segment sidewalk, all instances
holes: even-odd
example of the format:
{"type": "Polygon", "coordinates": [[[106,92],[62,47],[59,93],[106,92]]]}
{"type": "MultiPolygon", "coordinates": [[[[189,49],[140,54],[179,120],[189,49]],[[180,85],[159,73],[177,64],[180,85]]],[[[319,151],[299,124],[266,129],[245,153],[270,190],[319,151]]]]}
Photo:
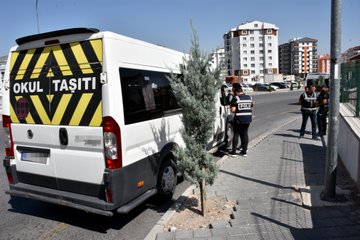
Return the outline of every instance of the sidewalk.
{"type": "MultiPolygon", "coordinates": [[[[213,186],[207,186],[207,196],[221,195],[237,202],[230,222],[219,222],[213,223],[213,229],[199,229],[192,231],[181,231],[158,233],[156,239],[160,240],[181,239],[349,239],[360,239],[360,207],[351,200],[327,208],[328,202],[320,201],[319,193],[323,188],[325,169],[326,153],[325,142],[311,140],[311,134],[305,134],[305,138],[298,139],[301,122],[301,118],[297,117],[267,136],[250,142],[248,157],[227,158],[221,165],[219,174],[213,186]]],[[[353,190],[353,186],[338,166],[337,186],[341,189],[353,190]]],[[[310,123],[308,123],[307,129],[310,129],[310,123]]]]}

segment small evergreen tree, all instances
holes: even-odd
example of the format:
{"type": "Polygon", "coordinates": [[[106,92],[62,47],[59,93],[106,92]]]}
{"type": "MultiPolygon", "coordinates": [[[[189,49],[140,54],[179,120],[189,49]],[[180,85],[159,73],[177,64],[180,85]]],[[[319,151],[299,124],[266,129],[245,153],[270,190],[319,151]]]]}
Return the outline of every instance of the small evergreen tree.
{"type": "Polygon", "coordinates": [[[177,147],[173,152],[179,170],[185,178],[198,186],[200,185],[202,215],[205,216],[205,184],[213,184],[215,178],[218,171],[217,166],[207,149],[208,142],[212,136],[213,126],[216,114],[215,103],[215,96],[222,82],[220,78],[220,68],[212,70],[210,68],[211,55],[202,53],[200,49],[199,40],[196,31],[191,24],[193,34],[191,42],[192,44],[189,56],[184,58],[184,67],[181,68],[181,77],[172,73],[170,80],[172,89],[179,104],[182,109],[182,120],[183,124],[182,135],[186,148],[177,147]]]}

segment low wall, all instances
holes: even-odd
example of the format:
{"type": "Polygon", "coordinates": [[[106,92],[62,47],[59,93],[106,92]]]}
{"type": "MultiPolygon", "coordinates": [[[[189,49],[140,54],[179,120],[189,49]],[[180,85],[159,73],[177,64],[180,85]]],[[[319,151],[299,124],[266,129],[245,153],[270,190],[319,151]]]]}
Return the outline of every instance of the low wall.
{"type": "Polygon", "coordinates": [[[346,104],[340,104],[339,134],[338,139],[338,152],[342,162],[353,180],[356,184],[358,189],[360,189],[360,119],[355,117],[354,116],[354,111],[346,104]]]}

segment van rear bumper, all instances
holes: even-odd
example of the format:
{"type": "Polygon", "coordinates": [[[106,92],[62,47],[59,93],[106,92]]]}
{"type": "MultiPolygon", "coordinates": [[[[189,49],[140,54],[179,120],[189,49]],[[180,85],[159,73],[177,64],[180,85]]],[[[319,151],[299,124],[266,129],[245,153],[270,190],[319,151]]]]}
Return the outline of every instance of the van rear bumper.
{"type": "Polygon", "coordinates": [[[110,217],[114,215],[112,210],[102,210],[105,209],[111,209],[114,207],[113,204],[108,203],[98,198],[79,194],[41,187],[27,184],[23,183],[18,183],[10,186],[10,190],[4,191],[9,195],[17,197],[22,197],[56,204],[77,209],[92,213],[110,217]]]}

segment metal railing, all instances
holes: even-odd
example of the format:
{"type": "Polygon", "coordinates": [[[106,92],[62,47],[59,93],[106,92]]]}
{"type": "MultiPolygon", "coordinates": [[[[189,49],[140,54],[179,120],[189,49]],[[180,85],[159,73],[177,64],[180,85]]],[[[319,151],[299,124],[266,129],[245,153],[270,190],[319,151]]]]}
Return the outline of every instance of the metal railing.
{"type": "Polygon", "coordinates": [[[355,116],[358,117],[360,116],[360,60],[356,60],[358,61],[353,61],[341,64],[341,83],[340,102],[344,103],[348,103],[352,105],[354,107],[355,111],[355,116]]]}

